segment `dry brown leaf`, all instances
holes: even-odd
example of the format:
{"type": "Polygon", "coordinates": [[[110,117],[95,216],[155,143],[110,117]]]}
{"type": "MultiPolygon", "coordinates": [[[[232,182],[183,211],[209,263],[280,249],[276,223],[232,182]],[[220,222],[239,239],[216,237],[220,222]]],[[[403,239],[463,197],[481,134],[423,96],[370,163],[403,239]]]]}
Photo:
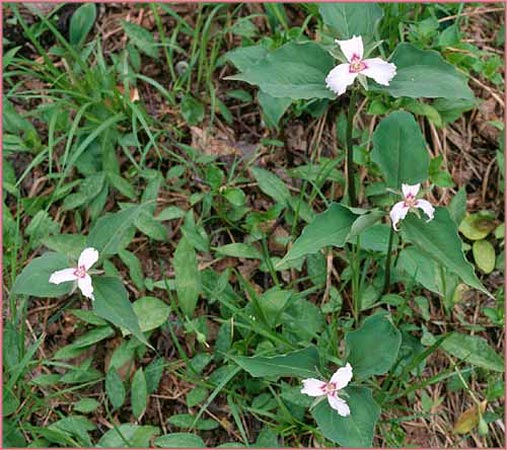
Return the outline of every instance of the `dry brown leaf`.
{"type": "MultiPolygon", "coordinates": [[[[470,432],[474,428],[478,425],[479,421],[479,413],[478,409],[475,404],[474,406],[468,409],[460,415],[454,426],[453,431],[456,434],[466,434],[470,432]]],[[[487,403],[486,399],[485,401],[481,402],[480,407],[481,415],[485,411],[487,403]]]]}
{"type": "Polygon", "coordinates": [[[198,149],[205,154],[217,156],[236,155],[240,155],[240,153],[236,146],[224,135],[218,134],[215,136],[210,135],[208,131],[194,126],[190,128],[192,141],[191,146],[198,149]]]}
{"type": "MultiPolygon", "coordinates": [[[[132,102],[141,100],[140,99],[138,89],[132,86],[131,86],[129,90],[130,92],[130,101],[132,102]]],[[[123,95],[124,95],[124,86],[122,85],[117,85],[117,88],[119,92],[123,95]]]]}

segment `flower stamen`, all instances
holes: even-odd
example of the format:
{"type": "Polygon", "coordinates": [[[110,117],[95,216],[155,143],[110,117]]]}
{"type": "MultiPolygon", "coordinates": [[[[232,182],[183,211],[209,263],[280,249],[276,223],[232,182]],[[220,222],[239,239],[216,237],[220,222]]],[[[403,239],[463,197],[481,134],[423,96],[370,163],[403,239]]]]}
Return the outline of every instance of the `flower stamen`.
{"type": "Polygon", "coordinates": [[[83,266],[79,266],[74,272],[74,273],[78,278],[82,278],[86,277],[87,273],[86,268],[83,266]]]}

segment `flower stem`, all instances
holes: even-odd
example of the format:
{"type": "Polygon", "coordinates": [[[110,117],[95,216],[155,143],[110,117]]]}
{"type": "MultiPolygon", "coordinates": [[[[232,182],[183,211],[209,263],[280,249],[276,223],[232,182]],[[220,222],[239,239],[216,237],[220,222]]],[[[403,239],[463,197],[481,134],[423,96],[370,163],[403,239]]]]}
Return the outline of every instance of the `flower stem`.
{"type": "Polygon", "coordinates": [[[357,203],[355,188],[353,158],[353,151],[352,136],[354,115],[356,108],[357,93],[355,89],[353,89],[350,96],[347,120],[346,139],[346,151],[347,149],[346,158],[347,186],[347,190],[350,206],[355,207],[357,203]]]}
{"type": "Polygon", "coordinates": [[[392,249],[393,244],[394,232],[392,228],[390,228],[390,232],[389,236],[387,252],[385,269],[384,288],[383,290],[385,295],[389,292],[390,284],[391,261],[392,249]]]}

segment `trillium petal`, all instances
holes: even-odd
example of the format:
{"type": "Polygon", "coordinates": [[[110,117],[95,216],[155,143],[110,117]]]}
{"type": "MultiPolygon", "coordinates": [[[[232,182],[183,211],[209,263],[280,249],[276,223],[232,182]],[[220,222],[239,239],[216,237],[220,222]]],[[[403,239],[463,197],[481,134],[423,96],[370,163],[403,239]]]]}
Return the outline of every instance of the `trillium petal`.
{"type": "Polygon", "coordinates": [[[89,275],[85,275],[84,277],[78,279],[78,286],[84,296],[90,298],[90,299],[94,299],[93,292],[92,279],[89,275]]]}
{"type": "Polygon", "coordinates": [[[428,217],[428,222],[432,220],[434,217],[434,212],[435,210],[431,203],[425,200],[421,199],[418,199],[415,204],[417,208],[421,209],[428,217]]]}
{"type": "Polygon", "coordinates": [[[396,67],[394,64],[386,62],[379,58],[374,58],[370,59],[366,59],[363,61],[367,67],[360,72],[364,75],[371,78],[379,84],[387,86],[396,74],[396,67]]]}
{"type": "Polygon", "coordinates": [[[328,88],[330,89],[338,95],[342,95],[346,90],[347,86],[351,85],[354,81],[358,74],[350,72],[349,68],[349,64],[340,64],[331,70],[327,76],[325,81],[328,88]]]}
{"type": "Polygon", "coordinates": [[[326,383],[320,380],[312,378],[302,380],[303,386],[301,393],[308,395],[316,397],[316,396],[320,396],[324,395],[323,389],[326,385],[326,383]]]}
{"type": "Polygon", "coordinates": [[[328,401],[331,407],[337,411],[339,415],[345,417],[350,415],[350,409],[346,401],[336,395],[336,393],[334,393],[327,396],[328,397],[328,401]]]}
{"type": "Polygon", "coordinates": [[[87,248],[85,248],[82,252],[79,257],[78,264],[79,268],[84,266],[85,270],[88,270],[92,265],[96,263],[99,257],[99,252],[95,249],[91,247],[87,248]]]}
{"type": "Polygon", "coordinates": [[[406,216],[409,210],[409,207],[405,206],[405,203],[406,202],[402,201],[397,203],[392,207],[390,214],[391,219],[393,227],[394,230],[398,231],[398,229],[397,225],[399,221],[403,220],[406,216]]]}
{"type": "Polygon", "coordinates": [[[75,274],[75,268],[69,268],[61,270],[52,273],[49,279],[49,282],[55,284],[59,284],[63,282],[74,281],[78,279],[78,278],[75,274]]]}
{"type": "Polygon", "coordinates": [[[402,184],[402,191],[405,198],[409,197],[410,196],[415,198],[417,195],[420,189],[420,183],[414,185],[402,184]]]}
{"type": "Polygon", "coordinates": [[[364,51],[363,46],[363,41],[361,36],[354,36],[348,40],[336,40],[335,42],[339,45],[342,52],[350,63],[354,56],[362,60],[364,51]]]}
{"type": "Polygon", "coordinates": [[[337,389],[339,390],[347,386],[352,378],[353,374],[352,366],[347,362],[346,366],[338,369],[331,378],[330,382],[335,384],[337,389]]]}

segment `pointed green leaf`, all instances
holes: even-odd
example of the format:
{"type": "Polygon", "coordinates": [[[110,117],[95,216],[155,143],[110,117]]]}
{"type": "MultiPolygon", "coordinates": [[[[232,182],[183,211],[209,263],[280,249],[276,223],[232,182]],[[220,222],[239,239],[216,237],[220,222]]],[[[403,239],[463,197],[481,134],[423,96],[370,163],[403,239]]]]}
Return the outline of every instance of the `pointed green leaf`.
{"type": "Polygon", "coordinates": [[[175,279],[176,289],[180,307],[186,315],[190,317],[193,313],[197,304],[201,288],[200,277],[200,273],[198,269],[196,253],[194,249],[186,237],[182,237],[178,245],[174,254],[173,264],[175,273],[175,279]]]}
{"type": "Polygon", "coordinates": [[[343,247],[350,232],[353,224],[357,217],[349,208],[337,203],[333,203],[325,212],[316,216],[314,220],[305,227],[301,235],[295,242],[287,254],[277,265],[277,268],[288,261],[300,258],[307,255],[316,253],[321,249],[327,246],[343,247]]]}
{"type": "Polygon", "coordinates": [[[291,196],[289,189],[285,184],[278,176],[271,172],[261,168],[255,167],[251,169],[252,173],[258,184],[261,191],[272,198],[277,202],[286,205],[291,196]]]}
{"type": "Polygon", "coordinates": [[[377,28],[379,22],[384,15],[383,11],[377,3],[368,3],[354,2],[352,3],[323,3],[319,5],[319,11],[325,24],[335,33],[335,37],[342,40],[350,39],[355,35],[360,35],[364,37],[373,36],[377,28]]]}
{"type": "Polygon", "coordinates": [[[402,232],[404,237],[418,247],[420,251],[429,255],[449,271],[456,274],[463,282],[476,289],[492,297],[482,284],[475,274],[472,266],[465,258],[462,249],[462,242],[459,237],[457,227],[451,218],[447,209],[443,208],[436,208],[433,221],[427,222],[419,218],[415,214],[409,213],[401,223],[402,232]]]}
{"type": "Polygon", "coordinates": [[[326,398],[318,404],[313,411],[312,414],[320,430],[326,438],[338,444],[343,447],[356,448],[368,448],[372,446],[375,426],[380,414],[380,408],[376,403],[372,396],[371,390],[367,388],[350,386],[345,389],[347,397],[344,397],[348,404],[351,411],[350,415],[346,417],[342,417],[333,409],[329,405],[326,398]]]}
{"type": "Polygon", "coordinates": [[[475,262],[479,268],[483,272],[487,274],[493,271],[495,266],[495,261],[496,257],[494,248],[492,244],[488,241],[484,240],[479,240],[474,242],[472,249],[475,262]]]}
{"type": "Polygon", "coordinates": [[[400,190],[402,183],[413,184],[419,183],[428,179],[429,157],[424,138],[412,114],[404,111],[395,111],[381,121],[373,134],[373,149],[371,155],[371,159],[380,166],[384,174],[388,187],[400,190]]]}
{"type": "Polygon", "coordinates": [[[93,303],[95,313],[102,318],[110,322],[117,327],[127,329],[138,339],[146,345],[150,346],[141,331],[137,316],[129,299],[127,291],[120,279],[111,277],[94,277],[93,282],[95,299],[93,303]]]}
{"type": "Polygon", "coordinates": [[[401,334],[398,329],[394,326],[389,315],[381,312],[367,318],[363,323],[359,329],[347,333],[345,337],[348,353],[347,361],[352,365],[354,374],[354,379],[363,379],[373,375],[383,375],[390,369],[396,360],[401,343],[401,334]]]}
{"type": "Polygon", "coordinates": [[[58,253],[48,252],[42,256],[34,259],[29,263],[17,277],[12,289],[12,294],[17,294],[30,295],[40,297],[59,297],[69,293],[73,287],[74,282],[66,282],[59,285],[49,283],[49,278],[53,272],[70,267],[67,257],[58,253]]]}
{"type": "Polygon", "coordinates": [[[431,50],[422,50],[411,44],[405,43],[400,43],[389,60],[396,65],[397,73],[388,86],[372,86],[372,89],[387,92],[394,97],[429,98],[466,99],[474,99],[474,94],[467,84],[466,77],[462,74],[452,65],[446,62],[438,52],[431,50]]]}
{"type": "Polygon", "coordinates": [[[105,390],[108,398],[110,402],[114,409],[116,409],[122,406],[125,400],[125,389],[122,380],[114,367],[111,367],[106,375],[105,384],[105,390]]]}
{"type": "Polygon", "coordinates": [[[96,5],[92,3],[82,5],[75,11],[70,20],[69,37],[70,44],[75,45],[82,45],[86,39],[87,36],[93,27],[96,17],[96,5]]]}
{"type": "Polygon", "coordinates": [[[147,388],[145,376],[142,368],[139,368],[135,373],[132,380],[131,393],[131,400],[132,412],[135,418],[139,420],[139,419],[144,413],[146,409],[148,396],[147,392],[147,388]]]}
{"type": "Polygon", "coordinates": [[[444,339],[441,346],[446,351],[450,354],[473,365],[499,372],[504,372],[505,366],[503,358],[497,353],[493,349],[483,337],[467,335],[460,333],[454,332],[444,339]]]}
{"type": "Polygon", "coordinates": [[[294,99],[303,99],[326,98],[333,99],[337,96],[326,87],[325,79],[330,70],[336,65],[330,54],[319,45],[313,42],[291,42],[270,53],[258,62],[252,65],[239,74],[226,78],[228,79],[241,80],[253,85],[259,86],[262,91],[274,97],[282,97],[294,99]]]}
{"type": "Polygon", "coordinates": [[[298,377],[312,377],[316,376],[319,365],[319,355],[317,349],[312,346],[305,349],[292,352],[282,355],[270,357],[262,357],[256,356],[252,357],[230,356],[238,365],[249,373],[252,377],[279,377],[283,376],[298,377]]]}
{"type": "Polygon", "coordinates": [[[154,441],[155,446],[163,448],[206,448],[206,445],[200,436],[194,434],[188,433],[171,433],[159,437],[154,441]]]}
{"type": "Polygon", "coordinates": [[[108,255],[114,255],[129,244],[135,233],[134,221],[141,211],[141,207],[136,206],[132,206],[120,212],[106,214],[99,219],[97,221],[90,231],[87,242],[87,246],[93,247],[99,251],[101,257],[108,255]]]}

